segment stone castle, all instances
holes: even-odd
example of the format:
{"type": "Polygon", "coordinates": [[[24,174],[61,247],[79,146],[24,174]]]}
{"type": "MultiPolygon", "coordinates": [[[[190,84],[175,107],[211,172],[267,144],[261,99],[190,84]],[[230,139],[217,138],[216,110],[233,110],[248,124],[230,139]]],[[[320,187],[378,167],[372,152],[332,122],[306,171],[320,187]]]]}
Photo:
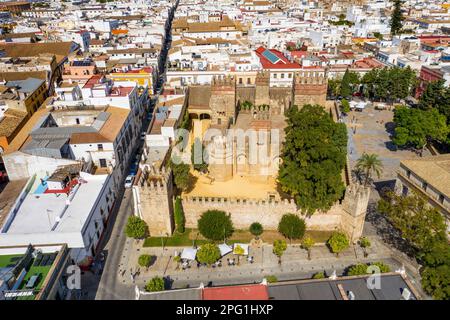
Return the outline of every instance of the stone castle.
{"type": "MultiPolygon", "coordinates": [[[[185,103],[185,110],[188,114],[192,124],[189,140],[190,145],[197,137],[204,143],[208,151],[208,183],[197,182],[193,192],[182,194],[182,203],[186,219],[186,227],[196,228],[198,220],[203,212],[209,209],[218,209],[229,213],[236,228],[247,229],[252,222],[259,221],[266,230],[276,230],[282,215],[289,212],[301,215],[301,211],[293,200],[283,199],[275,187],[265,189],[255,195],[251,193],[253,183],[274,184],[278,172],[280,145],[284,141],[285,111],[293,105],[315,104],[326,105],[327,77],[313,71],[302,71],[294,75],[292,87],[270,87],[268,72],[259,72],[253,85],[238,85],[234,77],[214,78],[210,85],[198,85],[189,87],[185,103]],[[228,129],[241,130],[245,132],[252,131],[266,134],[251,141],[245,134],[243,142],[238,143],[239,137],[226,135],[228,129]],[[267,155],[267,163],[251,163],[251,147],[254,153],[267,155]],[[247,185],[239,196],[230,196],[226,190],[233,190],[233,186],[242,187],[242,180],[247,185]],[[220,195],[211,196],[212,192],[218,192],[220,195]]],[[[172,233],[174,229],[173,216],[173,194],[172,173],[162,165],[158,168],[146,165],[140,174],[138,183],[134,188],[134,192],[139,214],[148,223],[151,236],[163,236],[172,233]]],[[[344,230],[353,242],[361,236],[369,197],[369,189],[362,186],[348,183],[344,198],[326,212],[318,212],[310,217],[304,217],[308,228],[316,230],[344,230]]]]}

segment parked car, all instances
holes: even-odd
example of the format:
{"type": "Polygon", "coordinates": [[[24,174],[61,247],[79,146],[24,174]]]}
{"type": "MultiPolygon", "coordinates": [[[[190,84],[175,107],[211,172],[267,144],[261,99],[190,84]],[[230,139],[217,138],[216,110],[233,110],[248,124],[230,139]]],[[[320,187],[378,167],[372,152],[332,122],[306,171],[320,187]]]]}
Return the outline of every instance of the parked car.
{"type": "Polygon", "coordinates": [[[134,175],[128,175],[125,180],[125,185],[124,183],[125,188],[131,188],[133,184],[134,179],[134,175]]]}
{"type": "Polygon", "coordinates": [[[132,176],[136,175],[139,164],[139,163],[140,162],[135,160],[130,167],[129,174],[130,175],[134,175],[132,176]]]}

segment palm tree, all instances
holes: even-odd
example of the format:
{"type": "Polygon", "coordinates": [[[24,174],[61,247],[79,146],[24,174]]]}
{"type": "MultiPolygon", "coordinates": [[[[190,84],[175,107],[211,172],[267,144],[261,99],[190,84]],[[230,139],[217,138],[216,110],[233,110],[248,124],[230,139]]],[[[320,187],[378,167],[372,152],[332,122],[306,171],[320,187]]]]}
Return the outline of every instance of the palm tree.
{"type": "Polygon", "coordinates": [[[361,173],[362,170],[365,174],[365,180],[364,184],[366,187],[373,173],[377,173],[376,174],[379,179],[383,170],[383,165],[381,161],[376,154],[371,154],[363,153],[363,155],[357,160],[356,167],[361,173]]]}

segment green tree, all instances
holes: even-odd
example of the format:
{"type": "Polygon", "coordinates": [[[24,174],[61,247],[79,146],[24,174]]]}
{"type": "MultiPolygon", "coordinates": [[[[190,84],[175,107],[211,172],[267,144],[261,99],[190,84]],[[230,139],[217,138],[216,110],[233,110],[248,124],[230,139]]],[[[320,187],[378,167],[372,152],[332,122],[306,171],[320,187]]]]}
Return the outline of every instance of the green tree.
{"type": "Polygon", "coordinates": [[[395,145],[400,146],[411,146],[422,151],[428,143],[433,140],[442,142],[446,141],[449,132],[449,128],[446,122],[446,117],[434,109],[427,111],[403,106],[395,109],[394,114],[395,132],[392,140],[395,145]]]}
{"type": "Polygon", "coordinates": [[[249,101],[247,101],[247,100],[243,102],[241,106],[241,110],[251,110],[253,108],[253,104],[249,101]]]}
{"type": "Polygon", "coordinates": [[[450,246],[446,240],[442,238],[442,241],[435,241],[430,247],[425,249],[426,250],[421,251],[418,257],[422,264],[431,267],[436,267],[442,265],[450,265],[450,246]]]}
{"type": "Polygon", "coordinates": [[[359,243],[361,247],[362,249],[363,247],[364,257],[366,257],[368,256],[367,249],[368,248],[372,245],[371,244],[370,240],[366,237],[361,237],[359,243]]]}
{"type": "Polygon", "coordinates": [[[386,192],[386,199],[381,199],[378,203],[378,209],[381,213],[386,214],[389,219],[392,223],[401,233],[403,238],[407,239],[413,247],[420,251],[426,250],[432,247],[436,242],[443,241],[446,237],[446,226],[441,213],[436,208],[430,207],[425,199],[417,194],[408,196],[398,195],[393,192],[386,192]]]}
{"type": "Polygon", "coordinates": [[[341,174],[346,164],[347,138],[347,131],[344,123],[335,123],[327,112],[320,105],[305,105],[300,111],[295,105],[287,111],[287,118],[286,137],[282,152],[282,163],[279,168],[278,181],[283,191],[291,195],[306,214],[311,215],[318,209],[327,210],[342,196],[345,189],[341,174]]]}
{"type": "Polygon", "coordinates": [[[328,92],[329,95],[335,97],[340,95],[340,90],[342,79],[329,79],[327,88],[328,92]]]}
{"type": "Polygon", "coordinates": [[[437,80],[429,83],[419,99],[419,106],[422,110],[426,110],[437,109],[439,113],[445,116],[448,124],[450,124],[450,87],[445,87],[445,80],[437,80]]]}
{"type": "Polygon", "coordinates": [[[263,232],[263,227],[260,223],[256,222],[255,222],[251,224],[249,230],[251,234],[258,238],[263,232]]]}
{"type": "Polygon", "coordinates": [[[193,145],[192,143],[191,152],[191,162],[193,166],[194,169],[201,172],[206,172],[208,168],[207,159],[204,157],[208,155],[205,152],[205,148],[199,138],[195,138],[193,145]]]}
{"type": "Polygon", "coordinates": [[[341,111],[346,114],[350,112],[350,105],[348,101],[349,100],[343,99],[341,101],[341,111]]]}
{"type": "Polygon", "coordinates": [[[347,272],[347,276],[348,276],[364,275],[368,273],[367,270],[368,267],[367,264],[359,263],[360,264],[353,265],[349,268],[347,272]]]}
{"type": "Polygon", "coordinates": [[[387,273],[391,271],[389,266],[386,264],[382,262],[374,262],[369,265],[373,266],[377,266],[379,269],[380,273],[387,273]]]}
{"type": "Polygon", "coordinates": [[[315,279],[323,279],[325,278],[325,274],[322,270],[321,272],[318,272],[314,274],[312,278],[315,279]]]}
{"type": "Polygon", "coordinates": [[[148,227],[144,220],[143,220],[136,216],[133,215],[128,218],[127,223],[125,227],[125,234],[130,238],[138,239],[142,239],[146,238],[149,234],[148,227]]]}
{"type": "Polygon", "coordinates": [[[191,180],[190,167],[188,164],[171,162],[170,168],[171,167],[172,169],[174,178],[174,182],[177,188],[183,191],[187,190],[188,187],[191,180]]]}
{"type": "Polygon", "coordinates": [[[391,31],[391,35],[396,35],[401,33],[404,18],[403,17],[401,10],[402,1],[400,0],[393,0],[394,6],[394,8],[391,15],[390,25],[391,31]]]}
{"type": "Polygon", "coordinates": [[[233,232],[233,225],[230,216],[223,211],[217,210],[209,210],[204,212],[198,221],[198,228],[200,233],[206,238],[214,241],[223,240],[231,236],[233,232]]]}
{"type": "Polygon", "coordinates": [[[143,267],[148,268],[152,262],[154,258],[154,256],[146,254],[144,254],[139,256],[138,261],[139,266],[143,267]]]}
{"type": "Polygon", "coordinates": [[[281,264],[281,258],[287,248],[287,245],[285,241],[283,240],[275,240],[273,244],[273,252],[278,258],[278,263],[281,264]]]}
{"type": "Polygon", "coordinates": [[[302,238],[306,230],[306,226],[304,220],[299,218],[296,214],[288,213],[290,214],[284,214],[281,219],[278,226],[278,231],[287,238],[291,241],[293,239],[298,239],[302,238]]]}
{"type": "Polygon", "coordinates": [[[148,281],[145,286],[145,290],[148,292],[154,292],[163,291],[165,286],[164,285],[164,279],[160,277],[156,276],[155,276],[148,281]]]}
{"type": "Polygon", "coordinates": [[[203,245],[202,245],[198,251],[197,252],[197,260],[201,263],[205,263],[208,265],[210,265],[216,262],[221,256],[219,247],[213,243],[207,243],[203,245]]]}
{"type": "Polygon", "coordinates": [[[450,246],[448,243],[446,238],[439,241],[435,241],[431,246],[418,254],[418,258],[419,258],[424,267],[421,271],[422,285],[423,289],[435,299],[438,300],[450,300],[450,286],[449,282],[450,276],[450,246]]]}
{"type": "Polygon", "coordinates": [[[345,98],[351,97],[354,92],[355,86],[355,85],[359,83],[359,79],[358,75],[354,72],[352,72],[347,69],[345,72],[341,82],[340,91],[341,95],[345,98]]]}
{"type": "Polygon", "coordinates": [[[373,35],[374,37],[380,40],[383,40],[383,36],[382,34],[378,32],[374,32],[373,35]]]}
{"type": "Polygon", "coordinates": [[[184,233],[185,231],[185,220],[184,211],[182,205],[181,198],[177,197],[175,201],[174,210],[174,218],[176,226],[176,231],[180,233],[184,233]]]}
{"type": "Polygon", "coordinates": [[[372,177],[373,173],[376,173],[377,177],[380,178],[382,171],[383,165],[381,161],[376,154],[368,154],[364,152],[362,156],[357,160],[356,167],[358,171],[363,172],[365,176],[365,180],[364,185],[367,186],[369,181],[372,177]]]}
{"type": "Polygon", "coordinates": [[[433,299],[440,300],[450,300],[450,265],[441,265],[435,268],[431,267],[425,267],[423,271],[421,272],[422,284],[423,289],[429,294],[432,295],[433,299]]]}
{"type": "Polygon", "coordinates": [[[315,242],[311,237],[307,236],[302,240],[302,245],[301,243],[302,248],[306,249],[308,253],[308,260],[311,260],[311,250],[315,243],[315,242]]]}
{"type": "Polygon", "coordinates": [[[336,253],[337,258],[338,257],[340,252],[341,252],[348,248],[350,244],[348,239],[345,233],[339,232],[334,232],[328,240],[327,243],[333,253],[336,253]]]}

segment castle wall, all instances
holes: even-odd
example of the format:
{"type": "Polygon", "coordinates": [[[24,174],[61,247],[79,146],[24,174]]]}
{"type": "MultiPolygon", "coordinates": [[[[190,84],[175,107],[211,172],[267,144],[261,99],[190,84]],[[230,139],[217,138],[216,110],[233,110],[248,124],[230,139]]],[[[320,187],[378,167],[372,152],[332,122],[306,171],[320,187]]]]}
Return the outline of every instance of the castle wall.
{"type": "Polygon", "coordinates": [[[292,88],[278,87],[272,87],[274,88],[270,88],[269,95],[270,102],[269,102],[271,114],[284,114],[284,111],[289,108],[290,104],[291,104],[292,94],[292,88]]]}
{"type": "Polygon", "coordinates": [[[295,213],[304,218],[308,228],[312,230],[333,230],[340,226],[341,218],[341,211],[339,207],[334,207],[326,213],[318,213],[309,218],[307,218],[301,214],[293,200],[271,201],[245,199],[219,198],[197,197],[182,197],[183,205],[186,221],[186,227],[191,228],[197,228],[197,222],[205,211],[211,209],[221,210],[230,213],[234,227],[238,229],[248,229],[253,222],[260,222],[266,230],[277,230],[279,221],[284,214],[289,213],[295,213]]]}
{"type": "Polygon", "coordinates": [[[324,106],[326,105],[327,83],[327,78],[323,75],[318,74],[314,72],[303,72],[302,75],[298,74],[294,77],[293,100],[293,104],[301,107],[306,104],[318,104],[324,106]]]}
{"type": "Polygon", "coordinates": [[[255,86],[237,86],[236,89],[236,101],[241,103],[239,104],[241,104],[246,101],[247,101],[251,102],[254,106],[255,102],[255,93],[256,89],[255,86]]]}

